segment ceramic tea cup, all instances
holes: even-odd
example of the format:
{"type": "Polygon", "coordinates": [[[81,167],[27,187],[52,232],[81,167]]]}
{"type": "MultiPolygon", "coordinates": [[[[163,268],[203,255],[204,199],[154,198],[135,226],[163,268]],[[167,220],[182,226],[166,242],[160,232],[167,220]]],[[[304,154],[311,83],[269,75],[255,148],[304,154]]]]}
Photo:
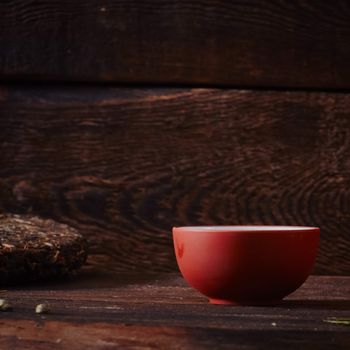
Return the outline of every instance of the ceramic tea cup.
{"type": "Polygon", "coordinates": [[[258,305],[275,304],[301,286],[307,278],[312,270],[315,260],[319,243],[320,229],[316,227],[288,226],[195,226],[191,227],[173,227],[173,235],[176,258],[180,270],[183,276],[189,284],[207,297],[212,304],[258,305]]]}

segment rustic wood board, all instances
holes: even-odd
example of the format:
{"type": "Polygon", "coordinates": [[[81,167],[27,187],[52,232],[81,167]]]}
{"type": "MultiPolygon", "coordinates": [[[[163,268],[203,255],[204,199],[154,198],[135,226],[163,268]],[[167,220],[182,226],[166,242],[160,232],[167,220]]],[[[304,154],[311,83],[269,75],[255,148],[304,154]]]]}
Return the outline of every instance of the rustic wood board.
{"type": "Polygon", "coordinates": [[[279,305],[272,307],[236,307],[211,305],[195,291],[187,286],[180,276],[167,274],[157,275],[120,274],[84,272],[75,280],[28,287],[0,292],[0,297],[5,297],[14,304],[14,310],[10,313],[0,313],[0,344],[2,348],[51,349],[105,349],[109,348],[166,349],[257,349],[278,348],[347,349],[350,342],[350,333],[349,328],[324,322],[329,317],[349,317],[350,307],[350,277],[335,277],[319,276],[312,277],[296,292],[279,305]],[[52,313],[42,316],[34,314],[34,305],[44,301],[50,302],[52,313]]]}
{"type": "Polygon", "coordinates": [[[339,88],[350,88],[350,3],[345,0],[337,0],[330,2],[314,0],[262,0],[236,1],[226,0],[167,1],[159,0],[146,1],[94,0],[47,0],[36,2],[25,0],[0,2],[0,78],[11,80],[33,79],[69,81],[104,81],[187,84],[215,84],[237,86],[339,88]]]}
{"type": "Polygon", "coordinates": [[[4,211],[37,214],[64,222],[77,228],[89,239],[91,247],[89,263],[117,270],[175,271],[176,267],[172,244],[171,227],[181,225],[222,224],[269,224],[310,225],[322,227],[321,244],[315,273],[350,274],[350,164],[348,155],[350,151],[350,94],[336,93],[279,92],[208,89],[147,89],[65,86],[27,87],[3,87],[0,91],[0,208],[4,211]]]}

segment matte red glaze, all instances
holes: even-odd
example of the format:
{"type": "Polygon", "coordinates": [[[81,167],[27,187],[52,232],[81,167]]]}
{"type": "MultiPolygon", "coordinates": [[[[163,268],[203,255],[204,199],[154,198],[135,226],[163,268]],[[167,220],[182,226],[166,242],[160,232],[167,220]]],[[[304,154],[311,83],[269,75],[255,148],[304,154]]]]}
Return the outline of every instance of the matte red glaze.
{"type": "Polygon", "coordinates": [[[181,272],[188,283],[209,298],[210,302],[217,304],[234,304],[243,305],[270,304],[280,300],[300,287],[310,274],[316,257],[320,233],[319,228],[313,227],[281,226],[203,226],[201,227],[183,227],[173,228],[173,234],[176,257],[181,272]]]}

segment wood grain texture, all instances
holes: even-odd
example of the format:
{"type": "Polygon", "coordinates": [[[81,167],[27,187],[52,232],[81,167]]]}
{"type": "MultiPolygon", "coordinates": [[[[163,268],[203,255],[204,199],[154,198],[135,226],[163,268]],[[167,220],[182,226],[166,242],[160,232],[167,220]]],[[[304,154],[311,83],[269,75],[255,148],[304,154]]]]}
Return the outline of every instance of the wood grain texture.
{"type": "Polygon", "coordinates": [[[193,1],[175,0],[168,1],[156,0],[147,1],[99,0],[45,0],[41,1],[21,0],[12,0],[0,2],[0,78],[5,79],[28,79],[86,81],[104,81],[189,84],[215,84],[237,86],[253,86],[339,88],[350,88],[350,3],[345,0],[336,0],[331,2],[312,0],[262,0],[197,0],[193,1]]]}
{"type": "Polygon", "coordinates": [[[348,349],[350,334],[348,328],[324,322],[329,317],[345,317],[349,315],[350,307],[350,277],[313,276],[296,292],[279,305],[272,307],[232,307],[211,305],[195,291],[187,286],[182,278],[175,274],[141,275],[84,271],[76,280],[0,292],[0,297],[5,297],[12,302],[14,309],[12,313],[0,313],[0,347],[15,349],[68,349],[115,349],[119,348],[136,349],[264,349],[278,348],[348,349]],[[34,313],[35,304],[45,301],[51,304],[51,314],[40,316],[34,313]]]}
{"type": "Polygon", "coordinates": [[[278,224],[319,226],[321,230],[321,243],[315,273],[350,274],[350,164],[348,155],[350,151],[350,95],[337,93],[269,92],[210,89],[139,89],[67,87],[2,87],[0,95],[0,207],[2,211],[36,214],[72,225],[88,238],[91,246],[89,263],[120,271],[131,270],[172,271],[176,269],[171,232],[172,226],[214,224],[278,224]]]}

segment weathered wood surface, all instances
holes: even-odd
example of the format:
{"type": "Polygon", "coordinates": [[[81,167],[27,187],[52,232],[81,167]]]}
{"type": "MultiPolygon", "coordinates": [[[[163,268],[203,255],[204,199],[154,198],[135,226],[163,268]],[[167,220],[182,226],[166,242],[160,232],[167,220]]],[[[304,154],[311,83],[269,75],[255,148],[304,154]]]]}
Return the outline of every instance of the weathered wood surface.
{"type": "Polygon", "coordinates": [[[345,0],[326,1],[310,0],[262,0],[236,1],[226,0],[167,1],[159,0],[146,1],[96,0],[47,0],[41,1],[19,0],[0,1],[0,79],[29,79],[85,81],[116,81],[121,82],[215,84],[238,86],[264,86],[285,87],[350,88],[350,2],[345,0]]]}
{"type": "Polygon", "coordinates": [[[350,331],[347,327],[326,323],[325,320],[331,317],[349,317],[350,307],[350,277],[312,277],[296,292],[279,305],[272,307],[236,307],[212,305],[208,304],[205,298],[186,285],[179,275],[129,275],[96,274],[91,271],[83,273],[75,280],[11,290],[1,291],[0,296],[5,297],[14,305],[14,311],[0,314],[0,347],[15,349],[67,349],[114,349],[119,348],[134,349],[265,349],[278,348],[347,349],[350,342],[350,331]],[[51,314],[41,316],[34,313],[35,305],[44,301],[49,302],[51,306],[51,314]]]}
{"type": "Polygon", "coordinates": [[[35,214],[53,218],[78,228],[90,241],[90,264],[103,266],[113,270],[175,271],[176,266],[173,252],[171,226],[211,224],[278,224],[319,226],[322,232],[320,249],[315,273],[350,274],[350,161],[350,95],[337,93],[274,92],[209,89],[143,89],[63,87],[3,87],[0,91],[0,210],[5,211],[35,214]]]}

